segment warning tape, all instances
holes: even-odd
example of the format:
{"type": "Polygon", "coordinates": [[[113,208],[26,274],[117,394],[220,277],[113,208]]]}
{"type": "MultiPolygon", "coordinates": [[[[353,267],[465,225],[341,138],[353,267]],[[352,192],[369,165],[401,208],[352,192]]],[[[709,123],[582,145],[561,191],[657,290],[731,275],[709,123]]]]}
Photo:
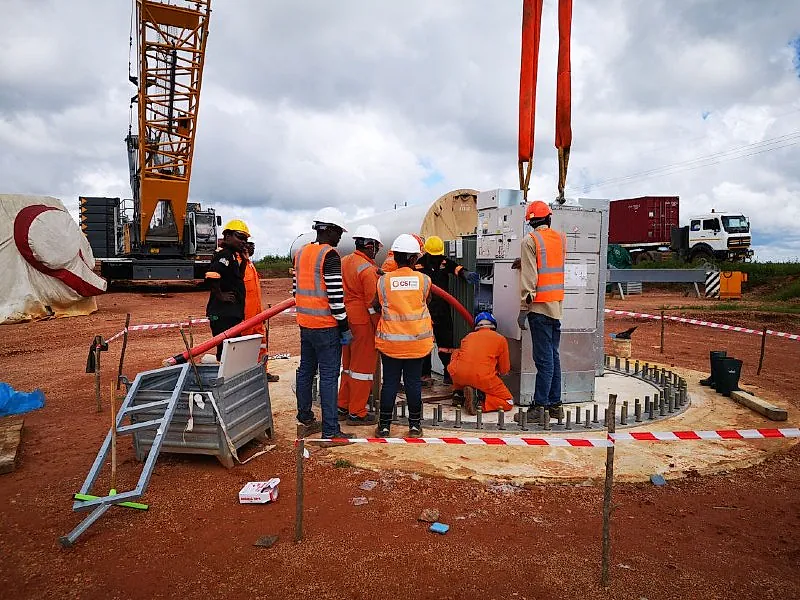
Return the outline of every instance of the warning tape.
{"type": "MultiPolygon", "coordinates": [[[[144,324],[130,326],[126,329],[123,329],[115,334],[104,342],[109,343],[123,336],[126,331],[134,331],[151,330],[177,328],[183,326],[188,326],[191,321],[191,325],[209,323],[209,318],[198,318],[187,321],[176,323],[144,324]]],[[[282,312],[291,314],[296,312],[295,307],[290,307],[282,312]]]]}
{"type": "MultiPolygon", "coordinates": [[[[694,319],[665,315],[665,320],[726,330],[758,335],[762,336],[762,331],[754,329],[717,323],[694,319]]],[[[604,313],[615,315],[657,320],[661,320],[661,316],[644,313],[606,309],[604,313]]],[[[766,334],[793,340],[800,340],[800,335],[774,331],[768,329],[766,334]]]]}
{"type": "Polygon", "coordinates": [[[609,447],[620,441],[682,441],[705,440],[734,440],[788,438],[800,438],[800,428],[784,428],[779,429],[712,430],[706,431],[681,431],[649,432],[611,433],[605,438],[524,437],[520,436],[494,437],[374,438],[358,438],[304,439],[304,443],[341,445],[346,444],[431,444],[505,446],[546,446],[569,447],[609,447]]]}

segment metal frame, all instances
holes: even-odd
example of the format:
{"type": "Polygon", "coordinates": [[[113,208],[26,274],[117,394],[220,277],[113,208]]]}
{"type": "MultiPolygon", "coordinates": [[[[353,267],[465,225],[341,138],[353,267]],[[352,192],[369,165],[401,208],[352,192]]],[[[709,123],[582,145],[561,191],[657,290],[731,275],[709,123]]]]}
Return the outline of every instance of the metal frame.
{"type": "MultiPolygon", "coordinates": [[[[130,388],[116,416],[115,424],[118,435],[131,434],[135,431],[147,428],[156,428],[157,432],[135,488],[131,490],[111,495],[100,496],[95,499],[82,501],[76,500],[73,504],[73,511],[92,511],[73,531],[59,539],[62,546],[67,547],[73,545],[77,538],[106,512],[110,507],[142,496],[148,486],[165,434],[168,429],[187,379],[191,365],[186,364],[139,373],[130,388]],[[177,372],[177,379],[168,399],[158,400],[141,405],[131,406],[132,401],[146,377],[154,373],[164,373],[173,371],[177,372]],[[163,418],[122,426],[123,420],[131,414],[152,407],[164,406],[163,418]]],[[[105,462],[111,446],[112,434],[110,429],[101,447],[80,490],[80,495],[89,495],[94,484],[105,462]]]]}

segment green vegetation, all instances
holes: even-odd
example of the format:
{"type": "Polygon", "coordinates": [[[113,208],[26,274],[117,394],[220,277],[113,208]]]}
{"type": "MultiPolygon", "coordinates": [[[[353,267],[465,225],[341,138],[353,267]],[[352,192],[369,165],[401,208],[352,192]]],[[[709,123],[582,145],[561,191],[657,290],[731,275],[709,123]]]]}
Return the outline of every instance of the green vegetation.
{"type": "Polygon", "coordinates": [[[267,278],[283,278],[289,276],[289,270],[293,264],[289,256],[271,255],[266,255],[254,263],[260,275],[267,278]]]}
{"type": "Polygon", "coordinates": [[[779,288],[774,292],[765,297],[769,300],[780,301],[792,300],[790,299],[800,298],[800,279],[794,279],[779,288]]]}
{"type": "Polygon", "coordinates": [[[353,463],[348,460],[344,459],[336,459],[333,465],[336,468],[350,468],[355,466],[353,463]]]}

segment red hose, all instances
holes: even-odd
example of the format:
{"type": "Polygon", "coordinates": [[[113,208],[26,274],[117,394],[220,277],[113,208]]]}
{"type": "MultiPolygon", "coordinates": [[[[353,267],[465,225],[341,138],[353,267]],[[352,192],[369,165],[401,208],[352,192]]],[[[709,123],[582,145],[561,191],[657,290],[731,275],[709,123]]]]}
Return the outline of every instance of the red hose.
{"type": "MultiPolygon", "coordinates": [[[[261,323],[295,305],[295,298],[290,298],[238,324],[191,349],[191,356],[195,357],[215,347],[225,339],[235,337],[244,330],[261,323]]],[[[466,321],[471,328],[473,324],[473,317],[457,299],[436,285],[432,285],[432,291],[455,308],[466,321]]],[[[189,360],[189,353],[185,351],[166,360],[165,365],[183,364],[189,360]]]]}
{"type": "MultiPolygon", "coordinates": [[[[209,340],[191,348],[191,356],[195,357],[207,351],[216,346],[225,339],[235,337],[243,331],[248,328],[261,323],[295,305],[295,298],[290,298],[254,316],[215,336],[209,340]]],[[[183,364],[189,360],[189,353],[185,351],[170,358],[165,361],[165,365],[170,365],[183,364]]]]}
{"type": "Polygon", "coordinates": [[[446,301],[457,310],[462,317],[467,321],[469,327],[472,328],[474,324],[473,321],[473,317],[461,303],[457,299],[441,288],[435,285],[432,285],[432,291],[437,295],[446,301]]]}

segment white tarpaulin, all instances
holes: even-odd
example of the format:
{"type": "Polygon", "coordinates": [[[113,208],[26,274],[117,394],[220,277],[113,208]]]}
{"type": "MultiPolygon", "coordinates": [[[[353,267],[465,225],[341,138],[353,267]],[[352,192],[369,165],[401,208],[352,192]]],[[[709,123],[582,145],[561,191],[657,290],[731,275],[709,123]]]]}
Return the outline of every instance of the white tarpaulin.
{"type": "Polygon", "coordinates": [[[89,242],[59,199],[44,196],[0,195],[0,271],[3,275],[3,284],[0,288],[0,323],[17,322],[51,316],[88,315],[98,309],[94,296],[106,292],[106,281],[93,272],[95,261],[89,242]]]}

